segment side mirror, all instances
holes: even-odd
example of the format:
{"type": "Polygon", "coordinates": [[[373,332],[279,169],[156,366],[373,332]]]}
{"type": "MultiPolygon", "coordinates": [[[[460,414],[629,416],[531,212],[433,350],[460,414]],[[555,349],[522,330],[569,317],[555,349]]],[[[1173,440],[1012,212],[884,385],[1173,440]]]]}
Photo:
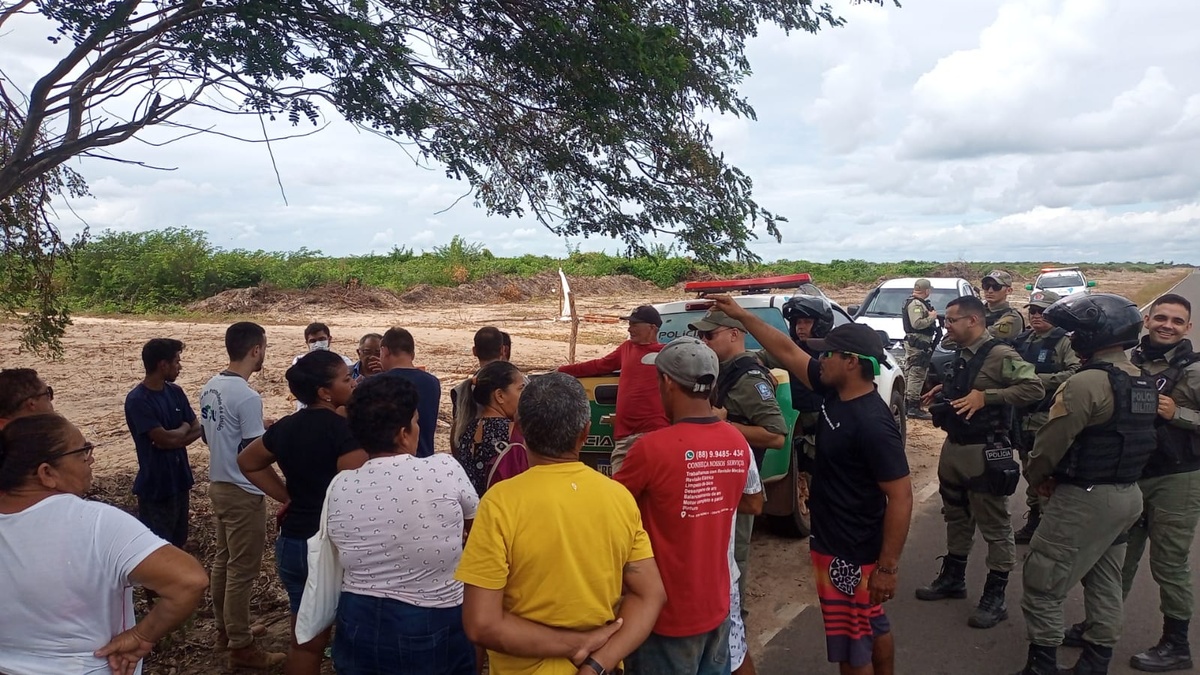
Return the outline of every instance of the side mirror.
{"type": "Polygon", "coordinates": [[[1026,284],[1025,287],[1026,290],[1031,291],[1034,289],[1033,284],[1026,284]]]}
{"type": "Polygon", "coordinates": [[[1088,288],[1092,288],[1097,286],[1097,282],[1095,281],[1089,281],[1085,284],[1088,288]]]}
{"type": "Polygon", "coordinates": [[[852,316],[856,316],[861,306],[857,304],[847,306],[847,312],[852,316]]]}

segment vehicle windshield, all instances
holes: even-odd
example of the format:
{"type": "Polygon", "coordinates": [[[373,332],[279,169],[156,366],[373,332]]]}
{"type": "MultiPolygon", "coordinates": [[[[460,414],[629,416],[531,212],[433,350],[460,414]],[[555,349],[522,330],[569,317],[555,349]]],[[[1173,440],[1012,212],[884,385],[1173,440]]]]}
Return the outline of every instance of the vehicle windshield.
{"type": "MultiPolygon", "coordinates": [[[[903,288],[885,288],[878,291],[862,311],[862,316],[879,317],[901,317],[905,301],[911,296],[911,291],[903,288]]],[[[931,291],[929,300],[939,312],[944,312],[947,304],[960,295],[956,289],[935,289],[931,291]]]]}
{"type": "Polygon", "coordinates": [[[1066,272],[1064,273],[1043,274],[1040,278],[1037,285],[1040,288],[1047,289],[1077,287],[1084,285],[1084,280],[1081,274],[1077,272],[1066,272]]]}

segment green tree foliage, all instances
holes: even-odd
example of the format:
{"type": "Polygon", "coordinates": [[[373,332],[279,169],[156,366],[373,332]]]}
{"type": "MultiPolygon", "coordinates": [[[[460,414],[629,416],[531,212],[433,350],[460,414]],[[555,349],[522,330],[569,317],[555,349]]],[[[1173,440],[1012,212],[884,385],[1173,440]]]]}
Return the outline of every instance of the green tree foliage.
{"type": "Polygon", "coordinates": [[[351,122],[402,143],[411,155],[469,184],[476,205],[502,216],[531,215],[557,234],[574,236],[605,235],[624,239],[635,254],[643,252],[643,236],[654,232],[674,235],[701,260],[756,259],[746,244],[761,231],[777,238],[779,217],[754,201],[751,178],[715,152],[703,112],[752,117],[755,111],[736,88],[750,72],[744,44],[764,23],[807,33],[843,23],[828,6],[805,0],[178,0],[0,0],[0,29],[20,14],[37,13],[53,21],[67,54],[22,97],[9,95],[0,77],[0,102],[19,124],[0,166],[0,200],[79,155],[114,160],[108,149],[157,124],[188,128],[178,113],[194,106],[316,125],[328,105],[351,122]]]}

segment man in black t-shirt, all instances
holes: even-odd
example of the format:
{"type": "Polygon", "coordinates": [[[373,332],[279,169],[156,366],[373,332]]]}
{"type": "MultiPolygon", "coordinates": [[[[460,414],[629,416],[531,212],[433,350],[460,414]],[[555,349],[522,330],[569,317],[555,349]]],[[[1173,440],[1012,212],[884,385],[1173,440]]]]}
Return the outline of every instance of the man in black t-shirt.
{"type": "Polygon", "coordinates": [[[886,358],[880,337],[866,325],[846,324],[833,329],[824,339],[808,339],[807,347],[821,356],[815,360],[789,338],[739,306],[731,297],[716,296],[716,308],[741,321],[766,350],[804,384],[824,398],[816,435],[816,455],[809,503],[812,517],[811,548],[825,627],[829,661],[840,663],[841,673],[856,675],[891,675],[894,671],[894,644],[882,603],[894,597],[899,560],[908,531],[913,501],[909,470],[900,431],[885,402],[878,396],[873,380],[886,358]]]}

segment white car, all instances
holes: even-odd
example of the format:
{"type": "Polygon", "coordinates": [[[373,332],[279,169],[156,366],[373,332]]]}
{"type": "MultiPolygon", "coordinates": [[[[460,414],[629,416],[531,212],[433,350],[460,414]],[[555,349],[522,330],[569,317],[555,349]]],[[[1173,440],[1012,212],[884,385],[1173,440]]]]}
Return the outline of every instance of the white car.
{"type": "Polygon", "coordinates": [[[1043,268],[1040,272],[1034,283],[1025,285],[1027,291],[1051,291],[1062,297],[1081,292],[1087,292],[1096,285],[1096,281],[1088,281],[1078,267],[1067,267],[1063,268],[1043,268]]]}
{"type": "MultiPolygon", "coordinates": [[[[858,323],[863,323],[886,333],[889,339],[888,349],[895,356],[904,354],[903,343],[905,335],[902,317],[905,301],[911,296],[916,278],[901,278],[885,281],[868,293],[862,305],[851,305],[848,309],[858,323]]],[[[940,316],[944,316],[947,304],[958,297],[967,296],[978,297],[978,292],[967,280],[960,278],[925,277],[932,287],[929,299],[940,316]]]]}

